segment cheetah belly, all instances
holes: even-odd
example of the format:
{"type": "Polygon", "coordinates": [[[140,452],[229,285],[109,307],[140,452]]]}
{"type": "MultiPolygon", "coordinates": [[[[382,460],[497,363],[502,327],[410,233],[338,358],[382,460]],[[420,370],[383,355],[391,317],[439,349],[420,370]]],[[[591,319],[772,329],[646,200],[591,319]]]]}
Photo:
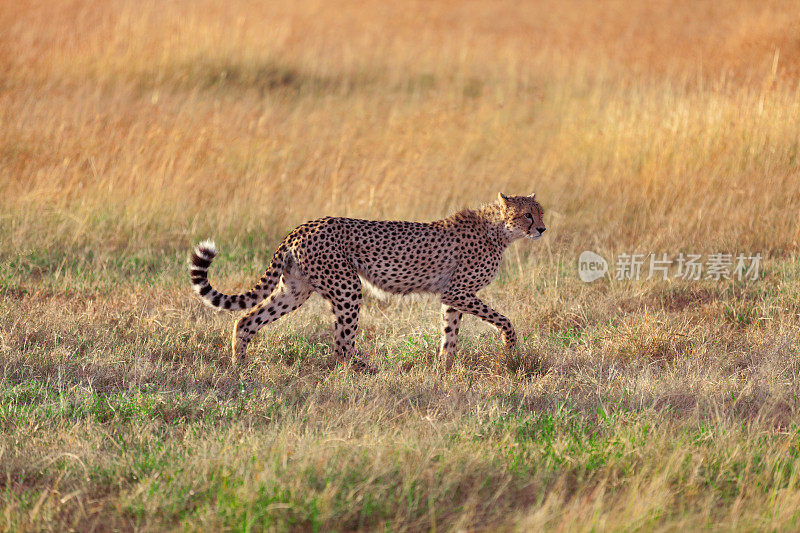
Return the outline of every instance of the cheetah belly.
{"type": "Polygon", "coordinates": [[[408,294],[418,292],[440,293],[456,267],[448,265],[446,249],[434,246],[432,242],[416,242],[400,246],[386,244],[379,246],[360,246],[354,258],[357,271],[364,279],[376,287],[386,292],[398,294],[408,294]]]}
{"type": "Polygon", "coordinates": [[[418,292],[429,292],[436,293],[441,292],[447,278],[445,269],[439,267],[433,268],[420,268],[416,266],[408,268],[402,261],[392,261],[384,263],[379,266],[362,264],[356,261],[357,269],[360,276],[380,290],[396,294],[408,294],[418,292]]]}

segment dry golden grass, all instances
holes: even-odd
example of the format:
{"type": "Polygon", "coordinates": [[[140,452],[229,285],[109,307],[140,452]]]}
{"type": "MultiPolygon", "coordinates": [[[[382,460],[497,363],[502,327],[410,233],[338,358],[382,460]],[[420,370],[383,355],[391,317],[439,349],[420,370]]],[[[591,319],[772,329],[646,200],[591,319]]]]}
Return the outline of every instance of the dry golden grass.
{"type": "Polygon", "coordinates": [[[4,2],[0,12],[0,530],[517,529],[798,529],[800,329],[800,163],[800,11],[795,2],[510,2],[179,2],[4,2]],[[287,229],[322,214],[424,220],[493,199],[498,192],[536,193],[545,206],[549,230],[543,242],[516,244],[486,298],[511,317],[522,339],[519,354],[503,359],[495,332],[476,320],[466,320],[456,370],[445,377],[434,373],[439,310],[432,300],[366,301],[356,348],[382,371],[366,377],[330,364],[327,310],[319,299],[261,333],[251,348],[252,364],[240,372],[229,368],[227,339],[233,316],[209,312],[191,297],[183,262],[192,243],[212,235],[224,251],[211,273],[217,285],[233,290],[253,283],[287,229]],[[584,248],[602,253],[759,252],[766,258],[759,281],[579,282],[575,259],[584,248]]]}

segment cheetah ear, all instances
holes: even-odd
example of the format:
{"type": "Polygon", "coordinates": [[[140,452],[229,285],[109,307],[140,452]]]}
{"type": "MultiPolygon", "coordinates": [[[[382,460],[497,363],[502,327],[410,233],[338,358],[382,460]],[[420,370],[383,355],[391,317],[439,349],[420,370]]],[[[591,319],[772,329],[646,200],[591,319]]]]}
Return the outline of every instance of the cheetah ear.
{"type": "Polygon", "coordinates": [[[506,205],[509,198],[504,194],[501,191],[498,195],[498,200],[501,204],[506,205]]]}
{"type": "Polygon", "coordinates": [[[537,193],[531,193],[533,194],[529,195],[530,198],[534,200],[535,200],[536,194],[537,193]]]}

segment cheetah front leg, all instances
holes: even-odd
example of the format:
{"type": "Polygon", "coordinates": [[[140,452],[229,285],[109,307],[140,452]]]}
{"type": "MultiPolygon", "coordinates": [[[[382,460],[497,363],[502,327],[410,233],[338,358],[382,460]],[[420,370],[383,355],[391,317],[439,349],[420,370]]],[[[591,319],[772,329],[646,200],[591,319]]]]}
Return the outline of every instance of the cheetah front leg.
{"type": "Polygon", "coordinates": [[[442,311],[443,331],[439,354],[439,358],[445,362],[445,372],[451,369],[456,351],[458,335],[462,317],[462,312],[448,305],[442,305],[442,311]]]}
{"type": "Polygon", "coordinates": [[[442,295],[442,303],[459,311],[465,312],[476,316],[493,325],[500,331],[506,350],[510,352],[516,348],[516,335],[512,324],[509,319],[496,311],[473,294],[467,293],[447,293],[442,295]]]}

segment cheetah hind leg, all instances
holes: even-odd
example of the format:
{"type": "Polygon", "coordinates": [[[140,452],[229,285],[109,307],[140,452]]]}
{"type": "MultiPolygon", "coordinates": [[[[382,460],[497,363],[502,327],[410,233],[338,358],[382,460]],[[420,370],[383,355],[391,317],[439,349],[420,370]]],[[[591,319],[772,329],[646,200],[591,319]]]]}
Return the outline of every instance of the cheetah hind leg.
{"type": "Polygon", "coordinates": [[[337,360],[344,362],[349,361],[355,371],[373,374],[377,373],[377,369],[363,360],[355,356],[355,338],[357,330],[360,308],[362,301],[362,286],[361,281],[357,274],[353,272],[338,272],[336,276],[339,280],[338,286],[339,290],[326,290],[320,291],[325,298],[329,300],[335,318],[334,331],[334,355],[337,360]]]}
{"type": "Polygon", "coordinates": [[[232,363],[236,365],[245,359],[247,345],[253,337],[261,328],[300,307],[310,296],[312,289],[307,283],[299,279],[289,277],[284,274],[275,291],[251,311],[238,320],[232,334],[232,363]]]}
{"type": "Polygon", "coordinates": [[[340,361],[349,362],[355,371],[370,374],[376,374],[379,370],[356,355],[355,348],[355,339],[362,295],[361,294],[360,285],[355,292],[344,291],[342,299],[332,300],[332,307],[335,315],[334,338],[334,349],[335,357],[340,361]]]}
{"type": "Polygon", "coordinates": [[[462,312],[448,305],[442,305],[442,312],[441,310],[443,333],[440,348],[440,361],[444,362],[445,368],[445,372],[449,372],[451,368],[455,358],[457,342],[462,316],[462,312]]]}

